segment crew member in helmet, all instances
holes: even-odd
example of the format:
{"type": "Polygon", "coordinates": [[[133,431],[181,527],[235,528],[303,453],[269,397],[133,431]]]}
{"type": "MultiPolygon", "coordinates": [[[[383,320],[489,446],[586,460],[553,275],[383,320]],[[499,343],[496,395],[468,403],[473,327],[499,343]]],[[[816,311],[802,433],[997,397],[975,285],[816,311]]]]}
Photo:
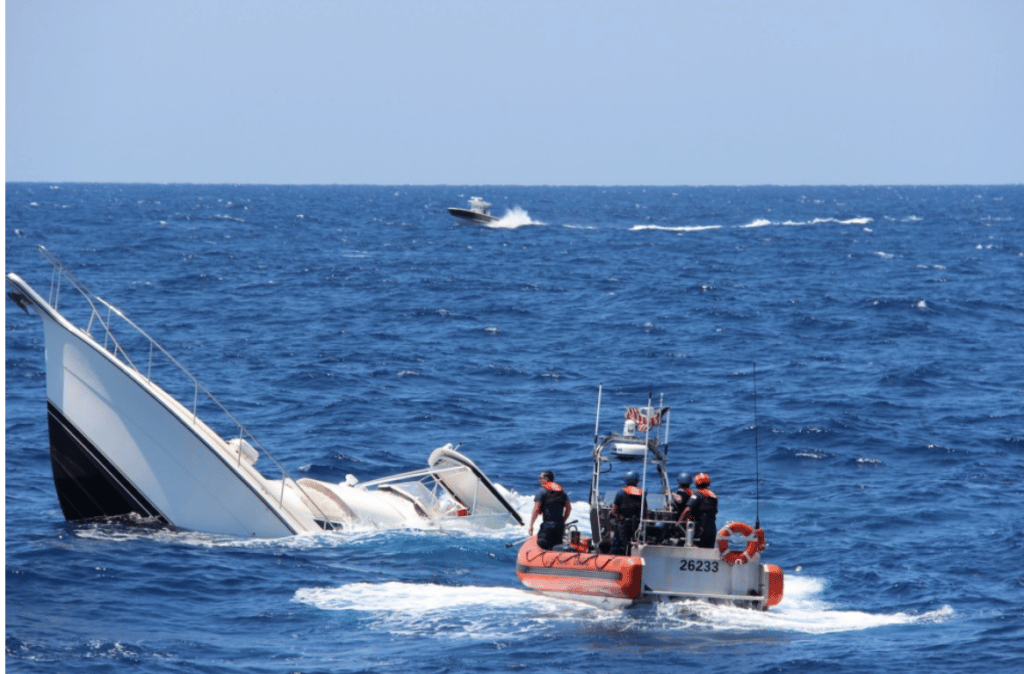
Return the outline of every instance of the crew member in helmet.
{"type": "Polygon", "coordinates": [[[532,537],[534,524],[538,516],[543,515],[543,521],[538,530],[537,537],[538,546],[544,549],[551,549],[563,541],[565,524],[571,512],[571,503],[560,485],[554,481],[553,472],[547,470],[540,473],[539,479],[541,487],[537,493],[528,532],[532,537]]]}
{"type": "Polygon", "coordinates": [[[707,548],[715,547],[717,534],[716,517],[718,506],[717,496],[710,490],[711,479],[708,474],[702,472],[697,475],[694,481],[696,487],[690,500],[680,516],[680,521],[684,521],[689,518],[694,520],[696,524],[695,536],[698,547],[707,548]]]}
{"type": "Polygon", "coordinates": [[[676,491],[672,493],[672,511],[678,522],[682,522],[682,514],[694,492],[690,488],[692,481],[691,475],[686,472],[680,472],[677,477],[678,487],[676,491]]]}
{"type": "Polygon", "coordinates": [[[628,554],[630,543],[639,525],[643,508],[643,496],[642,491],[639,487],[639,474],[635,471],[629,471],[625,477],[625,487],[617,493],[610,512],[616,521],[616,534],[612,543],[611,554],[620,555],[628,554]]]}

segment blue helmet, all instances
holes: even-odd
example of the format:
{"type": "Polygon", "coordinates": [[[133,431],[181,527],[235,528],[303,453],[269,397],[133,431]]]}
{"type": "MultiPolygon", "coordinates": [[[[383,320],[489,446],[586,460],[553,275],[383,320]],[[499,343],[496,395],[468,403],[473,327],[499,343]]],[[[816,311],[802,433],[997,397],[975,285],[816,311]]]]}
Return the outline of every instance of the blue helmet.
{"type": "Polygon", "coordinates": [[[630,471],[626,473],[625,480],[626,485],[638,485],[640,477],[636,471],[630,471]]]}
{"type": "Polygon", "coordinates": [[[692,478],[690,474],[686,472],[680,472],[677,477],[678,485],[682,487],[685,487],[690,485],[692,481],[692,478]]]}

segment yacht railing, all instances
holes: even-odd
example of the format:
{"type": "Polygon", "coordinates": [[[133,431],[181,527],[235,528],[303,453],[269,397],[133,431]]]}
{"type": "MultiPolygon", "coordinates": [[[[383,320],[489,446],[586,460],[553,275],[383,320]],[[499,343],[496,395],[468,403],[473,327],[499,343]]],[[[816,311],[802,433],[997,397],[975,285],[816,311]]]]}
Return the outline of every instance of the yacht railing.
{"type": "MultiPolygon", "coordinates": [[[[152,337],[116,307],[89,290],[87,286],[50,251],[40,245],[39,251],[53,266],[48,303],[66,319],[74,324],[74,320],[60,308],[63,299],[66,303],[81,299],[87,304],[76,308],[85,326],[77,325],[106,351],[128,368],[169,395],[192,415],[191,423],[202,432],[212,434],[223,440],[222,436],[199,416],[200,404],[204,403],[223,414],[227,427],[232,428],[234,436],[250,444],[270,460],[281,474],[281,488],[276,497],[268,492],[268,496],[276,498],[279,507],[288,513],[284,503],[285,487],[290,486],[304,496],[307,503],[318,511],[327,530],[335,528],[326,515],[287,470],[209,390],[183,365],[152,337]],[[161,378],[184,377],[176,383],[177,395],[166,386],[154,380],[154,367],[161,378]],[[114,329],[118,319],[131,330],[125,333],[114,329]],[[65,293],[62,298],[62,287],[67,283],[76,293],[65,293]],[[191,406],[181,399],[183,392],[191,396],[191,406]],[[102,332],[102,342],[93,334],[94,330],[102,332]],[[82,314],[83,310],[88,312],[88,320],[82,314]],[[128,353],[130,348],[134,354],[134,358],[128,353]],[[140,365],[143,361],[145,366],[145,372],[140,365]]],[[[240,445],[237,449],[237,466],[241,466],[244,453],[240,445]]]]}

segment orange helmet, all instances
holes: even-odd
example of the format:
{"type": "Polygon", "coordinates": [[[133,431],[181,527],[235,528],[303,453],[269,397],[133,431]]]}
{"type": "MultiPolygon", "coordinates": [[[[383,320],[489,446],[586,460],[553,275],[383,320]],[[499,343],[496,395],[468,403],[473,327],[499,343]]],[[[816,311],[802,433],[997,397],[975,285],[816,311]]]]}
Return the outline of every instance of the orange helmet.
{"type": "Polygon", "coordinates": [[[706,473],[701,472],[697,475],[694,481],[697,487],[706,487],[710,486],[711,482],[710,476],[706,473]]]}

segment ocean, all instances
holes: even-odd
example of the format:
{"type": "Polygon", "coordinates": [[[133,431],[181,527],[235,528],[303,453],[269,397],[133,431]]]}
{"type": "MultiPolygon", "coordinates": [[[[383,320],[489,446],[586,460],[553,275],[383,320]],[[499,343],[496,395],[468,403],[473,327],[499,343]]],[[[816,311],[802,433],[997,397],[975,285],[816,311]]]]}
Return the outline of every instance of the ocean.
{"type": "Polygon", "coordinates": [[[845,672],[1024,672],[1024,187],[680,187],[296,186],[7,183],[5,265],[47,296],[52,269],[36,249],[42,244],[189,368],[296,477],[366,479],[421,468],[431,450],[450,441],[513,495],[516,508],[528,518],[538,471],[550,468],[571,496],[575,516],[586,512],[598,386],[602,386],[602,432],[621,428],[621,408],[662,396],[672,410],[669,469],[708,472],[721,502],[718,522],[760,519],[770,545],[762,557],[786,572],[785,599],[766,613],[694,602],[609,611],[538,595],[520,585],[514,571],[521,526],[476,534],[417,528],[252,540],[114,523],[67,524],[60,511],[49,466],[41,321],[5,302],[6,669],[11,672],[402,672],[608,671],[845,672]],[[447,210],[483,196],[502,219],[488,226],[456,223],[447,210]]]}

